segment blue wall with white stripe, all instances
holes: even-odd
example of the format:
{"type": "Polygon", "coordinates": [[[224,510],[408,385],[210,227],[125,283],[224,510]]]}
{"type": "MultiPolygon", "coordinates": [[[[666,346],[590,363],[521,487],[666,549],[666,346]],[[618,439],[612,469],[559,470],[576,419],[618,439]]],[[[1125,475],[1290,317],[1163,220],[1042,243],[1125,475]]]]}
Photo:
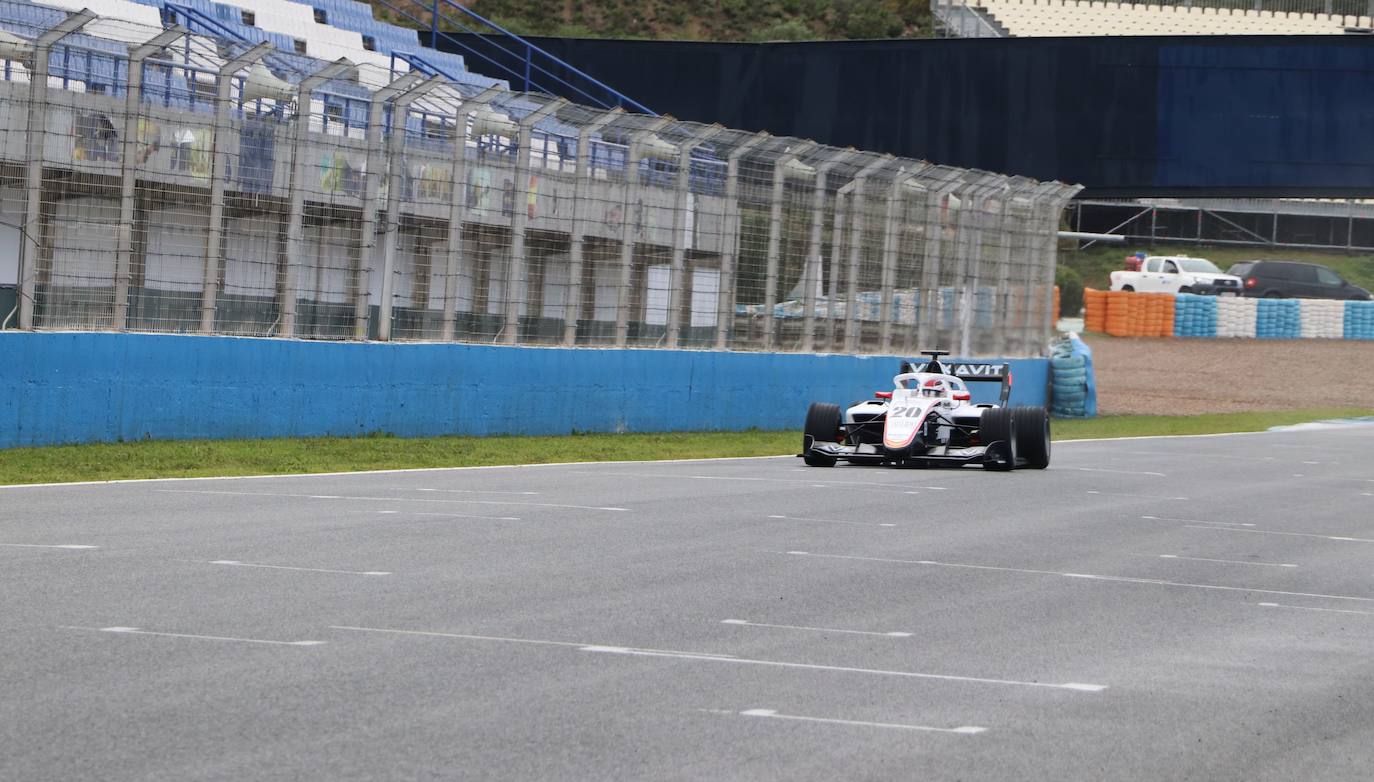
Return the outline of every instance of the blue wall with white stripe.
{"type": "MultiPolygon", "coordinates": [[[[0,369],[0,447],[153,439],[349,436],[378,433],[406,436],[515,434],[556,435],[579,431],[799,430],[809,401],[848,402],[889,387],[900,365],[897,357],[694,351],[536,348],[456,344],[330,343],[275,339],[103,333],[2,333],[0,339],[5,368],[0,369]]],[[[1045,404],[1048,372],[1046,359],[1013,360],[1013,404],[1045,404]]],[[[993,402],[997,384],[972,384],[977,398],[993,402]]]]}

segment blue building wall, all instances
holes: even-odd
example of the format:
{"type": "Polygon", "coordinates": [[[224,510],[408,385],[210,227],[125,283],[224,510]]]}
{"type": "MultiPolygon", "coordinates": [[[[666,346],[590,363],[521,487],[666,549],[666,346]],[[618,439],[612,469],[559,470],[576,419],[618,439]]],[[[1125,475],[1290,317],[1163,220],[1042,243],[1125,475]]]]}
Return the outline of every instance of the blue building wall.
{"type": "MultiPolygon", "coordinates": [[[[810,401],[848,402],[888,387],[900,361],[897,357],[691,351],[535,348],[456,344],[327,343],[274,339],[99,333],[4,333],[0,333],[0,447],[147,439],[250,438],[387,433],[402,436],[517,434],[566,434],[575,431],[634,431],[799,429],[810,401]]],[[[1045,404],[1048,377],[1047,360],[1014,360],[1013,403],[1045,404]]],[[[977,400],[994,401],[996,384],[973,384],[977,400]]]]}

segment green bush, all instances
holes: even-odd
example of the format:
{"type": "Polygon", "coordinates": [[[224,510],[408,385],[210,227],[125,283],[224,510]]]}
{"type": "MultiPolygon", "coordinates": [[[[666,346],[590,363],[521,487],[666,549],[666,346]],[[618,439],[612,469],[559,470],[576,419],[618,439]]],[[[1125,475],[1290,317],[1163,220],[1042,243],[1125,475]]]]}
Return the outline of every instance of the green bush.
{"type": "Polygon", "coordinates": [[[1056,268],[1055,281],[1060,290],[1060,317],[1075,317],[1082,311],[1084,296],[1084,284],[1081,276],[1075,269],[1061,265],[1056,268]]]}

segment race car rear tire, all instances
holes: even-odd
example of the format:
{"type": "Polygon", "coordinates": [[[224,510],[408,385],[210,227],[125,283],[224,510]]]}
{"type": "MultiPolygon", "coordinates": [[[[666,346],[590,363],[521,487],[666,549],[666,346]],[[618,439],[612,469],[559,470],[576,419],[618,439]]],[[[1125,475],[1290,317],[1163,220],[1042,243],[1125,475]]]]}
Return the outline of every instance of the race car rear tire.
{"type": "Polygon", "coordinates": [[[979,439],[986,445],[1002,443],[1004,459],[991,459],[983,461],[985,469],[996,471],[1011,471],[1014,467],[1017,459],[1015,419],[1010,408],[992,408],[984,411],[981,417],[979,433],[979,439]]]}
{"type": "Polygon", "coordinates": [[[812,443],[831,442],[838,442],[840,434],[840,409],[838,405],[827,403],[814,403],[809,406],[804,428],[803,453],[805,465],[813,467],[833,467],[836,463],[836,457],[812,453],[811,449],[812,443]]]}
{"type": "Polygon", "coordinates": [[[1016,449],[1018,457],[1025,460],[1026,465],[1034,469],[1044,469],[1049,466],[1051,453],[1050,430],[1050,418],[1045,408],[1038,406],[1019,406],[1012,409],[1016,439],[1016,449]]]}

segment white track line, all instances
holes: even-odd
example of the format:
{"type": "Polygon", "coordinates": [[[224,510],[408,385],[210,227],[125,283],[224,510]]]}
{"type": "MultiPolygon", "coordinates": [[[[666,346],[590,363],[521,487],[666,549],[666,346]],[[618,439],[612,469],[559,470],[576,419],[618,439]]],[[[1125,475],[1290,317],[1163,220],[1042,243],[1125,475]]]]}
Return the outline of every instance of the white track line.
{"type": "Polygon", "coordinates": [[[507,491],[485,490],[457,489],[423,488],[413,487],[392,487],[388,490],[401,491],[409,491],[455,493],[494,494],[503,495],[523,495],[528,496],[539,495],[541,492],[531,491],[507,491]]]}
{"type": "Polygon", "coordinates": [[[1286,563],[1273,563],[1253,561],[1242,561],[1222,559],[1217,559],[1193,557],[1169,554],[1151,555],[1143,554],[1139,556],[1157,556],[1157,558],[1227,564],[1248,565],[1288,568],[1295,568],[1300,567],[1296,564],[1286,563]]]}
{"type": "Polygon", "coordinates": [[[987,728],[975,726],[963,726],[955,728],[944,728],[916,725],[840,719],[781,714],[771,709],[750,709],[738,712],[703,710],[707,712],[752,717],[862,727],[968,735],[974,735],[985,732],[987,728]]]}
{"type": "Polygon", "coordinates": [[[1142,515],[1140,519],[1187,523],[1198,524],[1206,524],[1230,526],[1253,527],[1253,523],[1226,522],[1191,519],[1167,517],[1159,517],[1151,515],[1142,515]]]}
{"type": "Polygon", "coordinates": [[[1150,495],[1144,495],[1124,493],[1106,492],[1094,490],[1089,490],[1085,493],[1092,495],[1120,497],[1138,498],[1156,500],[1162,499],[1169,500],[1187,500],[1187,497],[1165,497],[1150,495]]]}
{"type": "Polygon", "coordinates": [[[1374,612],[1345,609],[1336,609],[1299,606],[1265,602],[1256,604],[1262,607],[1275,607],[1309,611],[1351,614],[1370,615],[1374,616],[1374,612]]]}
{"type": "Polygon", "coordinates": [[[810,631],[833,633],[905,638],[914,635],[909,632],[886,632],[866,631],[805,626],[795,626],[776,624],[757,623],[746,620],[732,619],[724,619],[721,623],[730,625],[810,631]]]}
{"type": "Polygon", "coordinates": [[[794,517],[783,515],[770,515],[766,518],[777,520],[783,520],[803,522],[811,522],[866,526],[870,526],[885,527],[890,528],[898,525],[891,523],[861,522],[852,521],[812,518],[794,517]]]}
{"type": "Polygon", "coordinates": [[[508,521],[520,521],[520,517],[495,517],[470,514],[429,512],[418,511],[380,510],[375,513],[387,515],[403,514],[409,516],[423,516],[453,518],[459,518],[508,521]]]}
{"type": "Polygon", "coordinates": [[[1063,684],[890,670],[873,669],[744,658],[718,654],[646,649],[641,648],[555,641],[434,632],[348,626],[331,626],[331,629],[511,643],[519,643],[576,648],[588,652],[632,656],[655,657],[738,664],[907,678],[1094,692],[1105,690],[1105,685],[1071,682],[1063,684]]]}
{"type": "Polygon", "coordinates": [[[207,564],[241,567],[325,573],[371,576],[383,576],[393,574],[385,571],[356,571],[273,565],[248,563],[230,560],[203,561],[207,564]]]}
{"type": "Polygon", "coordinates": [[[550,508],[613,511],[624,512],[628,508],[511,501],[414,498],[406,497],[389,497],[321,495],[297,493],[247,492],[239,491],[154,489],[160,493],[248,496],[254,496],[367,501],[446,503],[473,504],[505,506],[545,507],[550,508]]]}
{"type": "Polygon", "coordinates": [[[87,630],[110,633],[167,637],[270,645],[303,646],[319,646],[327,642],[310,640],[302,641],[284,641],[188,634],[163,632],[147,631],[132,627],[107,627],[101,628],[66,626],[60,626],[64,629],[87,630]]]}
{"type": "Polygon", "coordinates": [[[33,544],[11,543],[0,543],[0,547],[42,548],[49,549],[84,550],[90,550],[99,548],[98,546],[90,545],[68,544],[33,544]]]}
{"type": "Polygon", "coordinates": [[[801,551],[789,551],[785,554],[799,556],[906,564],[950,568],[1055,576],[1086,580],[1209,590],[1244,592],[1367,602],[1374,602],[1374,598],[1366,597],[1297,592],[1254,588],[1178,582],[1163,580],[1008,567],[945,562],[926,560],[917,561],[844,555],[820,554],[801,551]]]}
{"type": "Polygon", "coordinates": [[[1303,533],[1233,527],[1192,525],[1184,525],[1189,529],[1207,529],[1221,531],[1244,532],[1248,533],[1304,537],[1349,542],[1374,543],[1374,539],[1369,539],[1343,536],[1339,536],[1311,533],[1303,533]]]}
{"type": "Polygon", "coordinates": [[[1108,473],[1135,475],[1141,475],[1159,477],[1167,477],[1164,473],[1147,471],[1125,470],[1121,470],[1101,468],[1088,468],[1076,467],[1068,469],[1078,471],[1108,473]]]}

